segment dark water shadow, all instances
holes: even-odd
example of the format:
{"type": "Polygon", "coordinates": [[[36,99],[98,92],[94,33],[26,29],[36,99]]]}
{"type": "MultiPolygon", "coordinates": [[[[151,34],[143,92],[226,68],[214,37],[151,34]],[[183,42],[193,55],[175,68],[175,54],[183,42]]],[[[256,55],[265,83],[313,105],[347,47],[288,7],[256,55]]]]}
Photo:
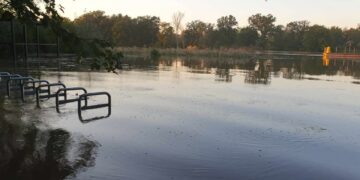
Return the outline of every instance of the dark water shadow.
{"type": "Polygon", "coordinates": [[[24,121],[22,109],[19,104],[13,106],[10,110],[5,107],[4,98],[0,96],[0,179],[64,179],[74,177],[79,173],[85,171],[90,167],[94,167],[97,152],[99,145],[97,142],[81,135],[72,134],[65,129],[48,127],[44,122],[38,121],[39,117],[34,113],[31,118],[34,121],[28,122],[24,121]]]}

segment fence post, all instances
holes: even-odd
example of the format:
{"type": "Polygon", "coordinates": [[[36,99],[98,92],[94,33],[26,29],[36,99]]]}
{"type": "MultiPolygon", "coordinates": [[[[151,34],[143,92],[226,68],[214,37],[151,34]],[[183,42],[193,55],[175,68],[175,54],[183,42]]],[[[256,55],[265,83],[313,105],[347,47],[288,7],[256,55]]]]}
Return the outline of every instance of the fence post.
{"type": "Polygon", "coordinates": [[[28,68],[28,51],[27,36],[27,28],[26,24],[23,25],[23,29],[24,37],[23,35],[24,39],[24,43],[25,55],[24,59],[25,61],[25,66],[27,70],[28,68]]]}
{"type": "Polygon", "coordinates": [[[39,27],[37,23],[36,25],[36,29],[37,43],[37,50],[36,48],[37,52],[37,57],[39,57],[40,45],[39,31],[39,27]]]}
{"type": "Polygon", "coordinates": [[[14,23],[14,19],[11,19],[11,28],[12,44],[12,48],[13,62],[14,74],[16,71],[16,65],[17,67],[16,58],[16,47],[15,32],[14,23]]]}
{"type": "Polygon", "coordinates": [[[61,68],[60,61],[60,45],[59,47],[60,43],[59,37],[57,34],[57,60],[58,70],[59,72],[61,68]]]}
{"type": "Polygon", "coordinates": [[[57,57],[60,57],[60,40],[58,36],[57,37],[57,57]]]}

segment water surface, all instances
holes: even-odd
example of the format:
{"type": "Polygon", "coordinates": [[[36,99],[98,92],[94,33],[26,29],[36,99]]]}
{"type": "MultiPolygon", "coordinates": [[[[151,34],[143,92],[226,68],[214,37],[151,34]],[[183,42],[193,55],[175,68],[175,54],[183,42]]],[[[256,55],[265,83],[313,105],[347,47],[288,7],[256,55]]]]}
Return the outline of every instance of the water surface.
{"type": "MultiPolygon", "coordinates": [[[[42,109],[37,109],[33,98],[27,98],[26,104],[12,98],[1,98],[0,164],[2,177],[62,179],[233,179],[360,179],[360,103],[360,63],[355,61],[332,61],[329,66],[323,66],[321,59],[311,58],[297,59],[259,60],[167,59],[155,60],[133,59],[125,60],[129,66],[117,74],[100,72],[59,72],[43,71],[41,77],[52,82],[62,81],[68,86],[83,86],[90,92],[107,91],[112,95],[112,117],[82,124],[77,117],[76,104],[62,105],[60,114],[56,113],[53,99],[41,103],[42,109]]],[[[88,117],[106,114],[106,110],[96,110],[86,113],[88,117]]],[[[99,103],[105,100],[101,98],[90,98],[89,103],[99,103]]]]}

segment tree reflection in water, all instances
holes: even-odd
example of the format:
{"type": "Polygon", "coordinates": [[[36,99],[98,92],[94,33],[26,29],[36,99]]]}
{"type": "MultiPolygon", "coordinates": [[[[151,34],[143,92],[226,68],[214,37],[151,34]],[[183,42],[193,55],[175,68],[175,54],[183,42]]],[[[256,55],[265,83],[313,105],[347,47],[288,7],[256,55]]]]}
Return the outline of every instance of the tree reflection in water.
{"type": "Polygon", "coordinates": [[[254,67],[254,70],[249,70],[246,74],[245,79],[245,83],[256,84],[269,84],[271,81],[272,62],[271,60],[266,60],[268,61],[257,61],[254,67]]]}
{"type": "Polygon", "coordinates": [[[235,59],[227,58],[229,59],[211,58],[174,58],[170,57],[161,59],[156,61],[152,61],[142,58],[125,58],[123,62],[135,67],[142,66],[156,66],[163,67],[172,66],[174,61],[181,61],[182,66],[187,67],[187,72],[196,73],[213,73],[210,69],[218,69],[215,73],[216,79],[221,81],[232,82],[231,76],[227,76],[227,69],[229,73],[233,70],[247,70],[246,83],[253,83],[268,84],[271,82],[270,75],[276,76],[282,74],[283,78],[287,79],[300,80],[305,78],[305,75],[326,75],[330,76],[335,75],[340,75],[351,76],[356,79],[360,79],[360,60],[343,60],[339,59],[335,60],[330,59],[326,67],[323,63],[322,58],[316,57],[289,57],[285,56],[277,57],[259,57],[255,56],[253,57],[235,59]],[[256,63],[257,62],[253,60],[257,58],[260,65],[259,69],[255,69],[256,63]],[[271,60],[261,60],[263,59],[273,59],[271,60]]]}
{"type": "Polygon", "coordinates": [[[218,81],[227,82],[232,82],[232,78],[234,75],[230,73],[230,69],[217,69],[215,75],[216,73],[216,79],[214,80],[218,81]]]}
{"type": "Polygon", "coordinates": [[[63,129],[59,129],[39,128],[39,121],[38,124],[26,122],[21,120],[21,111],[10,111],[4,108],[4,98],[0,96],[0,175],[1,179],[45,179],[49,180],[56,179],[63,179],[76,176],[80,172],[95,165],[95,158],[99,144],[82,136],[75,136],[63,129]]]}
{"type": "Polygon", "coordinates": [[[284,67],[280,69],[282,70],[280,70],[282,73],[282,77],[286,79],[296,79],[300,80],[304,78],[304,73],[300,70],[302,69],[298,67],[294,64],[296,63],[293,63],[292,67],[284,67]]]}

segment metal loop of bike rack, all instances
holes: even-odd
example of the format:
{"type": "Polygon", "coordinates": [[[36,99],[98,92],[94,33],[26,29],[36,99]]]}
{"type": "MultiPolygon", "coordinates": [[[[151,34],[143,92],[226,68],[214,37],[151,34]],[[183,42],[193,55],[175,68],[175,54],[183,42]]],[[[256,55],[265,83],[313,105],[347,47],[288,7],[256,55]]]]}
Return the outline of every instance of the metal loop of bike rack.
{"type": "MultiPolygon", "coordinates": [[[[60,83],[54,83],[39,85],[36,89],[36,97],[37,107],[40,107],[40,99],[49,99],[53,97],[56,97],[57,95],[56,93],[52,94],[51,93],[51,87],[59,87],[66,88],[65,84],[58,82],[60,83]],[[45,95],[41,95],[45,93],[47,94],[45,95]],[[42,89],[42,88],[46,88],[47,89],[42,89]]],[[[66,98],[66,91],[63,93],[58,95],[64,97],[65,100],[66,98]]]]}
{"type": "Polygon", "coordinates": [[[7,92],[6,82],[8,79],[21,77],[23,77],[17,74],[11,74],[7,72],[0,72],[0,90],[6,90],[7,92]]]}
{"type": "MultiPolygon", "coordinates": [[[[87,92],[88,91],[84,88],[80,87],[72,87],[70,88],[62,88],[58,90],[55,97],[56,97],[56,109],[58,113],[60,113],[59,106],[59,105],[64,104],[75,102],[77,102],[79,98],[67,99],[67,95],[65,96],[64,100],[59,100],[59,97],[62,91],[63,92],[66,94],[66,92],[71,91],[83,91],[85,95],[87,92]]],[[[85,103],[87,106],[87,100],[86,98],[85,103]]]]}
{"type": "Polygon", "coordinates": [[[0,72],[0,82],[3,82],[3,80],[6,80],[6,84],[7,96],[10,97],[10,92],[13,90],[20,90],[21,94],[21,100],[26,101],[24,96],[28,95],[32,95],[36,94],[36,98],[37,106],[40,107],[40,99],[49,99],[55,96],[56,100],[56,109],[59,114],[59,105],[64,104],[75,102],[78,102],[78,114],[80,121],[84,123],[89,121],[96,120],[109,117],[111,114],[111,95],[106,92],[100,92],[88,93],[86,89],[82,87],[75,87],[67,88],[62,82],[56,83],[50,83],[45,80],[38,80],[31,77],[23,77],[18,74],[11,74],[7,72],[0,72]],[[101,116],[88,119],[83,119],[82,115],[82,111],[101,108],[105,108],[106,107],[108,108],[108,112],[106,116],[101,116]],[[103,96],[107,96],[108,100],[107,103],[102,104],[88,105],[88,98],[92,96],[103,96]],[[68,91],[82,91],[85,92],[77,97],[79,98],[68,99],[67,94],[68,91]],[[56,93],[52,94],[51,91],[51,87],[61,87],[56,93]],[[82,101],[86,101],[83,107],[82,105],[82,101]],[[62,96],[64,99],[62,100],[58,99],[62,96]],[[16,88],[12,89],[13,85],[16,88]],[[31,84],[30,87],[26,85],[31,84]],[[30,89],[32,91],[26,91],[30,89]],[[42,94],[46,93],[46,95],[42,94]]]}
{"type": "Polygon", "coordinates": [[[23,83],[21,85],[22,100],[25,101],[25,98],[23,98],[27,95],[34,95],[36,94],[36,90],[37,86],[36,87],[37,83],[39,87],[41,85],[44,83],[45,85],[49,84],[49,82],[45,80],[25,80],[27,81],[23,81],[23,83]],[[29,84],[30,84],[33,86],[25,86],[29,84]]]}
{"type": "Polygon", "coordinates": [[[5,75],[10,75],[10,73],[6,72],[0,72],[0,76],[5,75]]]}
{"type": "Polygon", "coordinates": [[[22,76],[17,74],[13,74],[7,73],[7,74],[2,72],[2,74],[0,74],[0,78],[1,80],[5,79],[5,80],[13,78],[23,77],[22,76]]]}
{"type": "Polygon", "coordinates": [[[24,99],[23,94],[23,82],[29,80],[35,80],[31,77],[18,77],[14,78],[11,78],[7,80],[7,96],[10,97],[10,91],[12,90],[11,87],[12,87],[10,83],[14,81],[18,83],[16,86],[18,86],[18,89],[20,89],[22,95],[22,99],[24,99]]]}
{"type": "Polygon", "coordinates": [[[96,92],[94,93],[86,93],[79,96],[78,101],[78,114],[80,121],[84,122],[88,122],[94,120],[96,120],[109,117],[111,114],[111,96],[109,93],[105,92],[96,92]],[[104,107],[108,107],[108,114],[105,116],[100,116],[88,119],[83,119],[82,115],[82,111],[93,109],[104,108],[104,107]],[[108,97],[108,99],[107,103],[104,104],[88,105],[87,101],[88,97],[93,96],[101,96],[99,95],[104,95],[108,97]],[[81,103],[83,99],[84,101],[85,99],[85,104],[83,107],[81,103]]]}

